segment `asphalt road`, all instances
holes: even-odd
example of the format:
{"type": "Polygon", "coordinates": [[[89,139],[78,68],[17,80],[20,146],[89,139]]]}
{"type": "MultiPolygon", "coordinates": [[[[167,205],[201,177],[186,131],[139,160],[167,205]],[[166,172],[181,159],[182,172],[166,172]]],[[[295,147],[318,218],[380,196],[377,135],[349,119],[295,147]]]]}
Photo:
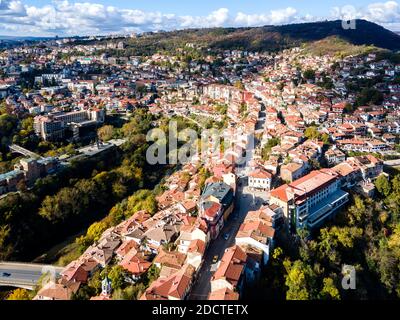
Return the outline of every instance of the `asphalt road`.
{"type": "MultiPolygon", "coordinates": [[[[34,286],[37,282],[43,273],[49,272],[49,266],[29,264],[15,263],[0,262],[0,285],[19,285],[34,286]]],[[[55,267],[54,270],[55,275],[57,276],[63,268],[55,267]]]]}
{"type": "Polygon", "coordinates": [[[255,197],[253,201],[253,195],[241,186],[238,190],[235,204],[235,208],[226,222],[217,239],[213,240],[206,252],[200,272],[195,284],[192,289],[188,299],[195,300],[206,300],[211,290],[211,278],[216,268],[212,268],[212,261],[214,256],[218,256],[218,263],[227,249],[235,244],[235,238],[240,226],[244,220],[249,210],[250,211],[259,209],[262,205],[263,199],[255,197]],[[225,241],[224,235],[229,232],[229,238],[225,241]]]}

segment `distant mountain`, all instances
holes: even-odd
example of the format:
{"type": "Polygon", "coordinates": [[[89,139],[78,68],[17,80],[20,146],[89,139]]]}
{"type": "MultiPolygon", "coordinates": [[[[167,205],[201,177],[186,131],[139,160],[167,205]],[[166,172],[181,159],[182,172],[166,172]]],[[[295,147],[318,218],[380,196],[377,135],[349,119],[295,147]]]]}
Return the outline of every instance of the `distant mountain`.
{"type": "Polygon", "coordinates": [[[393,50],[400,50],[400,35],[388,30],[377,24],[363,20],[356,20],[356,29],[343,29],[341,20],[327,21],[276,26],[271,26],[240,28],[224,28],[190,29],[154,33],[134,39],[128,39],[128,48],[132,54],[151,54],[159,50],[166,50],[183,46],[188,42],[199,44],[206,48],[227,49],[240,49],[256,51],[261,50],[277,50],[289,47],[297,46],[307,43],[317,41],[328,38],[339,38],[354,45],[371,45],[382,48],[393,50]]]}
{"type": "Polygon", "coordinates": [[[23,36],[8,36],[0,35],[0,40],[15,41],[42,41],[46,40],[55,39],[52,37],[41,37],[23,36]]]}
{"type": "Polygon", "coordinates": [[[8,48],[17,46],[22,45],[28,45],[41,41],[47,41],[55,38],[50,37],[32,37],[26,36],[28,37],[20,36],[4,36],[0,35],[0,48],[8,48]]]}

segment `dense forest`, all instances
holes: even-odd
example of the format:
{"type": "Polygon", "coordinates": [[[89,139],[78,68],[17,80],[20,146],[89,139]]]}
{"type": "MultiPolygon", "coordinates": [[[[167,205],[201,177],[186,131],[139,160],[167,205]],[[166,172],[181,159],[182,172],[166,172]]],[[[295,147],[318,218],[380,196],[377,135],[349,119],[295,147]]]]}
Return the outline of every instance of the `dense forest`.
{"type": "MultiPolygon", "coordinates": [[[[52,175],[39,179],[31,189],[20,188],[19,192],[10,194],[0,200],[0,260],[18,259],[23,260],[31,259],[56,243],[88,226],[93,221],[101,220],[115,203],[130,195],[135,191],[144,188],[151,188],[159,182],[165,170],[161,167],[153,166],[150,169],[145,159],[147,145],[144,133],[150,129],[153,118],[143,110],[137,110],[134,117],[119,130],[128,141],[119,149],[115,149],[91,159],[76,161],[56,175],[52,175]]],[[[0,125],[0,130],[7,131],[8,125],[4,127],[0,125]]]]}

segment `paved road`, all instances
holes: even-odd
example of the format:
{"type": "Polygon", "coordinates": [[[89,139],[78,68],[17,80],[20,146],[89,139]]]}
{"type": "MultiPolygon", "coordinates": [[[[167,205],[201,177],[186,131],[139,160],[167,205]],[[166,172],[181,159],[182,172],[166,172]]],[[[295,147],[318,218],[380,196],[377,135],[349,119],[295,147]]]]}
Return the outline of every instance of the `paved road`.
{"type": "MultiPolygon", "coordinates": [[[[0,262],[0,285],[7,286],[25,287],[27,288],[35,286],[42,274],[48,272],[53,272],[48,269],[53,267],[49,266],[35,264],[13,263],[4,262],[0,262]]],[[[54,267],[54,272],[57,277],[63,268],[58,267],[54,267]]]]}
{"type": "Polygon", "coordinates": [[[400,166],[400,159],[395,159],[397,160],[390,160],[384,161],[384,165],[389,166],[394,166],[392,167],[400,166]]]}
{"type": "Polygon", "coordinates": [[[201,269],[196,283],[192,289],[189,299],[194,300],[206,300],[211,290],[210,282],[215,269],[212,270],[212,261],[214,256],[218,256],[218,260],[221,259],[226,249],[235,244],[235,237],[241,224],[244,220],[248,212],[249,211],[256,210],[261,207],[263,200],[256,196],[253,200],[253,195],[246,189],[248,188],[239,187],[237,191],[237,195],[235,203],[235,208],[225,225],[221,231],[218,238],[212,241],[205,255],[201,269]],[[226,233],[230,235],[227,241],[223,238],[226,233]]]}

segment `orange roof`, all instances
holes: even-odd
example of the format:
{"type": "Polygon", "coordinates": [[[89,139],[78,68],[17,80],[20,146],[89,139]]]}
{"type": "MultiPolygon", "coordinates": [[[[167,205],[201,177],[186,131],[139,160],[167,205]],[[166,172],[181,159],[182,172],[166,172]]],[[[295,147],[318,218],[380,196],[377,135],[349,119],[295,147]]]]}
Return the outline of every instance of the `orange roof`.
{"type": "Polygon", "coordinates": [[[196,239],[191,241],[188,250],[188,252],[195,252],[200,253],[203,255],[205,252],[205,242],[199,239],[196,239]]]}
{"type": "Polygon", "coordinates": [[[238,300],[239,298],[239,294],[228,288],[223,288],[218,290],[217,290],[210,293],[208,299],[209,300],[238,300]]]}
{"type": "Polygon", "coordinates": [[[167,251],[161,248],[160,251],[153,261],[155,263],[157,263],[171,267],[181,268],[183,266],[186,259],[186,255],[183,253],[176,251],[167,251]]]}
{"type": "Polygon", "coordinates": [[[221,262],[212,279],[215,280],[223,278],[230,282],[235,286],[239,280],[246,263],[247,257],[246,253],[238,246],[236,244],[235,246],[228,248],[225,252],[221,260],[221,262]]]}
{"type": "Polygon", "coordinates": [[[116,250],[116,254],[120,256],[124,256],[130,252],[133,248],[138,248],[138,244],[133,240],[126,240],[128,241],[124,241],[118,249],[116,250]]]}
{"type": "Polygon", "coordinates": [[[271,197],[274,197],[286,202],[290,199],[293,199],[294,197],[303,196],[312,193],[317,189],[336,180],[339,175],[332,170],[327,169],[325,170],[315,170],[303,177],[289,184],[285,184],[275,189],[271,190],[271,197]]]}
{"type": "Polygon", "coordinates": [[[208,208],[204,210],[204,214],[209,217],[212,218],[213,218],[217,215],[219,211],[222,206],[220,203],[214,202],[213,202],[211,206],[208,208]]]}
{"type": "Polygon", "coordinates": [[[140,299],[141,300],[167,300],[170,296],[177,299],[184,299],[186,294],[188,291],[191,282],[194,269],[190,265],[185,267],[176,273],[167,278],[159,278],[153,282],[140,299]]]}
{"type": "Polygon", "coordinates": [[[125,256],[125,258],[118,264],[130,272],[135,275],[140,275],[144,273],[149,269],[152,264],[152,263],[146,260],[139,254],[136,253],[138,252],[134,249],[129,253],[125,256]]]}
{"type": "Polygon", "coordinates": [[[272,178],[272,174],[269,172],[265,170],[259,168],[249,173],[248,176],[251,177],[261,179],[270,179],[272,178]]]}

